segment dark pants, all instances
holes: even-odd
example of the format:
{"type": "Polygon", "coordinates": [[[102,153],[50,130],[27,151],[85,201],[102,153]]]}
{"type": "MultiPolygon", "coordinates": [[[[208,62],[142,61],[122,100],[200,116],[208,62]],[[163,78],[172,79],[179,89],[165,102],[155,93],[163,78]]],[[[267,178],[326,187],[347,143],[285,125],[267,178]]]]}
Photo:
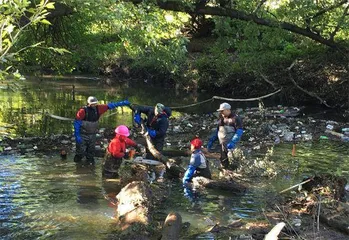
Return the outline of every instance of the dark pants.
{"type": "Polygon", "coordinates": [[[224,168],[228,168],[229,164],[228,154],[228,150],[224,144],[221,144],[220,159],[221,164],[224,168]]]}
{"type": "MultiPolygon", "coordinates": [[[[164,140],[163,138],[161,139],[151,139],[152,142],[156,150],[157,150],[161,153],[162,153],[164,146],[164,140]]],[[[146,158],[149,159],[155,159],[155,158],[149,151],[147,147],[147,153],[146,158]]]]}
{"type": "Polygon", "coordinates": [[[117,178],[119,177],[118,170],[120,167],[122,163],[123,159],[121,158],[116,158],[112,156],[108,151],[105,156],[104,161],[102,167],[102,176],[108,178],[117,178]]]}
{"type": "Polygon", "coordinates": [[[237,159],[234,159],[234,157],[230,159],[228,157],[228,150],[225,145],[222,144],[221,146],[221,150],[220,155],[221,153],[220,160],[221,164],[224,169],[234,170],[238,169],[239,165],[239,163],[237,159]]]}
{"type": "Polygon", "coordinates": [[[95,145],[96,143],[96,134],[81,134],[82,142],[81,144],[76,143],[76,154],[74,158],[74,161],[77,162],[81,162],[81,161],[85,155],[86,159],[86,162],[94,164],[95,145]]]}
{"type": "Polygon", "coordinates": [[[212,178],[210,170],[208,164],[208,162],[206,162],[207,167],[205,168],[196,168],[196,173],[195,171],[194,177],[199,176],[200,176],[210,179],[212,178]]]}

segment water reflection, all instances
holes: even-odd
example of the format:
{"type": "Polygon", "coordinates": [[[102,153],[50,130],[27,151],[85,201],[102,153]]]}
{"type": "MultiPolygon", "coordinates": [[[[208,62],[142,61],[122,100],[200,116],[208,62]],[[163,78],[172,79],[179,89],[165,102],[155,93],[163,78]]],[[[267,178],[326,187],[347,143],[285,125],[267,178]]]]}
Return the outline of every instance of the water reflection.
{"type": "Polygon", "coordinates": [[[92,168],[84,168],[76,167],[71,158],[66,161],[46,157],[40,158],[25,158],[17,156],[0,156],[0,239],[35,239],[39,238],[46,239],[103,239],[104,235],[108,235],[113,227],[113,219],[114,209],[109,206],[102,194],[103,190],[101,183],[100,167],[92,168]]]}
{"type": "MultiPolygon", "coordinates": [[[[77,110],[84,105],[88,96],[93,95],[103,103],[111,101],[117,101],[128,98],[131,103],[146,105],[152,105],[157,102],[161,102],[168,106],[192,103],[198,100],[196,95],[184,93],[176,95],[175,90],[165,89],[162,87],[153,87],[143,83],[134,83],[134,85],[126,83],[115,83],[113,86],[109,85],[101,85],[98,81],[87,79],[74,78],[66,79],[45,79],[29,78],[28,80],[20,82],[24,87],[14,92],[9,90],[0,89],[1,93],[0,98],[0,133],[14,135],[29,136],[62,133],[72,134],[72,123],[69,121],[63,121],[47,117],[46,112],[51,114],[68,118],[74,118],[77,110]],[[165,93],[167,94],[158,94],[159,92],[165,93]]],[[[118,114],[108,117],[108,115],[102,117],[100,121],[101,127],[114,126],[121,124],[131,125],[131,113],[127,108],[119,109],[118,114]]],[[[195,112],[195,108],[190,110],[195,112]]],[[[201,106],[199,109],[206,108],[201,106]]],[[[202,95],[203,98],[207,97],[202,95]]]]}
{"type": "Polygon", "coordinates": [[[80,204],[89,205],[93,208],[100,203],[98,200],[101,196],[101,188],[98,186],[96,186],[98,176],[97,176],[96,172],[96,168],[94,165],[90,165],[76,164],[76,170],[74,173],[78,175],[77,182],[76,184],[78,188],[77,193],[77,202],[80,204]]]}

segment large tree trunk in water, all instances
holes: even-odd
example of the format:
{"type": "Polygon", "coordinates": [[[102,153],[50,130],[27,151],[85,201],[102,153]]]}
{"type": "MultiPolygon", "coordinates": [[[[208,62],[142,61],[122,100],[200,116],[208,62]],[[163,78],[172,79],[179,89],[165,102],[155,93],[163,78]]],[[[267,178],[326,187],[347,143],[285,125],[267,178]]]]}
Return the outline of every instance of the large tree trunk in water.
{"type": "Polygon", "coordinates": [[[195,188],[202,188],[202,187],[206,188],[219,189],[223,190],[227,190],[231,192],[238,193],[244,192],[246,189],[247,188],[243,185],[236,182],[232,180],[212,180],[202,177],[194,177],[192,181],[195,188]]]}
{"type": "MultiPolygon", "coordinates": [[[[175,177],[180,177],[182,173],[186,172],[185,171],[182,167],[178,166],[175,162],[175,160],[170,159],[165,156],[158,151],[154,146],[149,135],[143,135],[146,141],[147,145],[148,148],[150,152],[156,159],[165,164],[168,173],[175,177]]],[[[144,123],[141,124],[142,130],[144,133],[146,129],[144,123]]]]}
{"type": "Polygon", "coordinates": [[[176,213],[169,213],[166,219],[163,227],[162,236],[161,240],[175,240],[179,239],[179,237],[182,225],[182,219],[180,214],[176,213]]]}
{"type": "Polygon", "coordinates": [[[141,232],[146,232],[146,227],[150,222],[150,213],[152,209],[152,196],[150,188],[148,184],[139,181],[135,181],[125,186],[116,197],[118,204],[116,212],[116,218],[122,230],[125,231],[124,233],[128,235],[134,235],[133,226],[137,229],[138,234],[141,234],[141,232]]]}

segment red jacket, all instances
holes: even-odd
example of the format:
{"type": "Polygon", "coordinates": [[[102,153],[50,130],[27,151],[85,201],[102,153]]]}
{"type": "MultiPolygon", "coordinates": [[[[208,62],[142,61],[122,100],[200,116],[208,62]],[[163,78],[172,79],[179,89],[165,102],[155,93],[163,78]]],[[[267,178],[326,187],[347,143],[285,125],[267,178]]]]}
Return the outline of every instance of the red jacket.
{"type": "MultiPolygon", "coordinates": [[[[105,113],[108,109],[108,105],[106,104],[99,104],[97,105],[98,111],[99,116],[100,116],[105,113]]],[[[79,109],[76,115],[76,119],[79,120],[83,120],[85,117],[85,110],[86,109],[82,108],[80,109],[79,109]]]]}
{"type": "Polygon", "coordinates": [[[125,138],[123,141],[119,139],[120,135],[117,134],[112,140],[109,144],[108,149],[112,156],[116,158],[120,158],[124,157],[126,149],[126,147],[131,146],[136,146],[137,144],[132,140],[128,138],[125,138]]]}

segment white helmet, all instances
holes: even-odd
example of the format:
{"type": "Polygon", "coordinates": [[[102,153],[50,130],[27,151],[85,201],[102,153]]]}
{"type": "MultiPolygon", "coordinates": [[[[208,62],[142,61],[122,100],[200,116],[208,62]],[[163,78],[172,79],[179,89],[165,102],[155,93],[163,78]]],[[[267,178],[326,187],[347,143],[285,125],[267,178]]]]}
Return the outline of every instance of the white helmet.
{"type": "Polygon", "coordinates": [[[98,102],[97,98],[93,96],[89,96],[87,100],[87,103],[90,104],[97,104],[98,102]]]}

